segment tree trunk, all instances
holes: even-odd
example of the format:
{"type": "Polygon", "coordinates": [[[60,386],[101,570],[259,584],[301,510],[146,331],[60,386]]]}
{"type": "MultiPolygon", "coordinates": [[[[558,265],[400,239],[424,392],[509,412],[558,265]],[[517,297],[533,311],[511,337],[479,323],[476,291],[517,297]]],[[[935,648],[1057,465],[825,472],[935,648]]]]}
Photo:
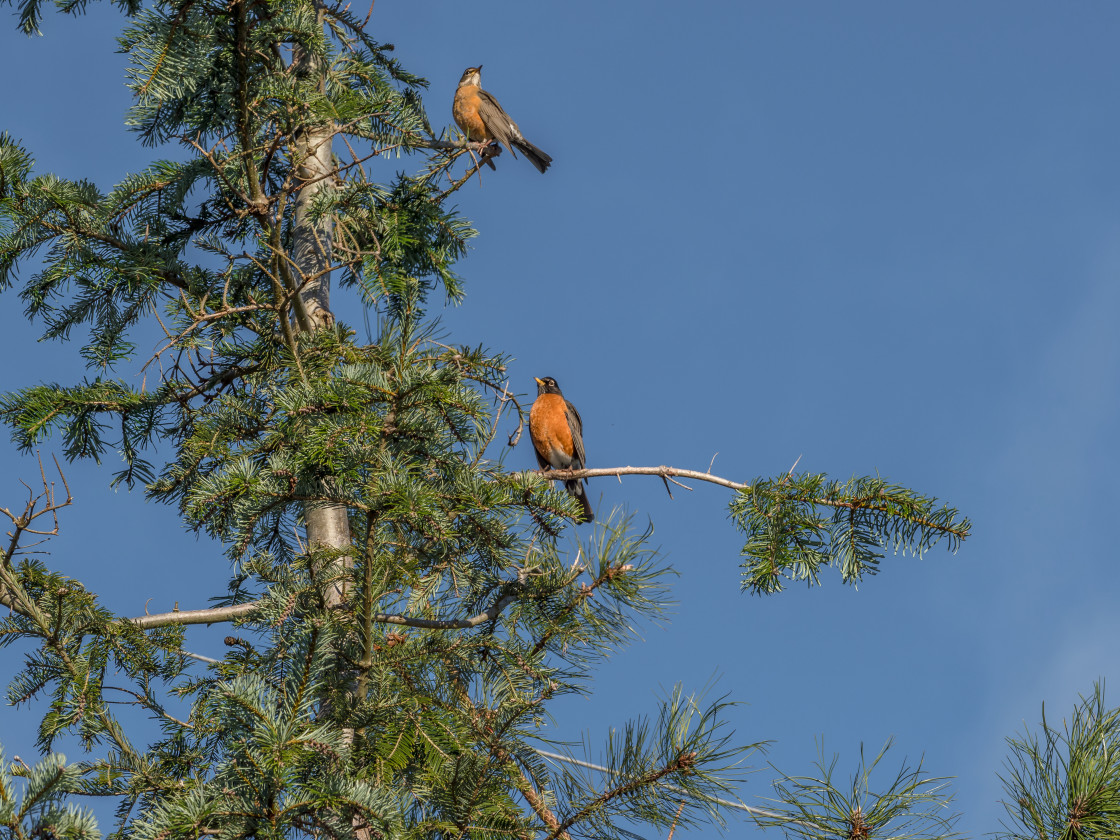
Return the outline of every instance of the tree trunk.
{"type": "MultiPolygon", "coordinates": [[[[300,187],[295,199],[292,236],[293,272],[300,291],[299,296],[304,315],[302,329],[313,330],[331,326],[334,321],[330,308],[330,273],[332,258],[333,218],[328,214],[315,221],[311,216],[311,207],[321,194],[335,189],[336,180],[332,149],[335,126],[328,124],[320,126],[305,126],[292,141],[300,187]]],[[[321,547],[341,551],[349,549],[351,541],[347,510],[343,504],[306,505],[304,513],[309,551],[321,547]]],[[[325,87],[325,70],[318,56],[298,50],[293,58],[298,68],[325,87]]],[[[324,594],[329,606],[337,606],[345,596],[345,586],[337,584],[324,594]]],[[[353,560],[348,552],[334,560],[349,569],[353,560]]],[[[322,25],[323,13],[320,7],[319,16],[322,25]]]]}

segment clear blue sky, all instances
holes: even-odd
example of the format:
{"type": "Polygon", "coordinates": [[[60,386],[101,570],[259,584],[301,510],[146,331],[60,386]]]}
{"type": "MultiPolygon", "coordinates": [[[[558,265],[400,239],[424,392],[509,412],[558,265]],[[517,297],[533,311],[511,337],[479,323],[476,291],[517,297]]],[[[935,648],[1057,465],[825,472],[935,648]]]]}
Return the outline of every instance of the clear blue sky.
{"type": "MultiPolygon", "coordinates": [[[[707,485],[669,500],[657,478],[597,479],[590,486],[601,512],[621,505],[656,524],[656,540],[680,574],[670,623],[640,628],[642,638],[600,671],[595,693],[557,708],[559,733],[600,743],[611,724],[648,712],[677,681],[745,702],[730,715],[742,741],[773,739],[769,758],[788,773],[810,772],[818,738],[851,769],[861,740],[873,750],[893,735],[897,760],[922,756],[930,773],[954,776],[963,833],[972,837],[998,828],[1003,738],[1037,722],[1042,700],[1056,719],[1099,677],[1113,679],[1120,664],[1116,547],[1120,283],[1120,6],[1114,3],[670,2],[462,3],[377,0],[368,30],[432,85],[425,99],[434,124],[450,123],[450,98],[463,67],[483,63],[483,83],[555,162],[546,176],[508,156],[456,200],[482,233],[461,268],[468,299],[443,317],[450,340],[510,352],[514,387],[528,394],[533,376],[554,375],[583,415],[589,466],[659,465],[707,469],[741,481],[798,467],[842,477],[875,473],[948,501],[974,520],[974,534],[955,557],[939,549],[922,560],[887,556],[880,575],[852,591],[827,574],[824,588],[761,599],[738,594],[740,539],[727,520],[725,493],[707,485]]],[[[122,127],[128,99],[111,10],[97,9],[81,20],[49,16],[41,40],[0,29],[0,125],[32,148],[41,169],[110,185],[151,158],[122,127]]],[[[200,607],[225,585],[226,562],[217,548],[186,534],[172,512],[107,487],[114,464],[69,468],[78,504],[66,513],[50,562],[81,578],[121,613],[200,607]]],[[[79,377],[75,348],[36,345],[11,294],[0,321],[0,346],[9,360],[0,388],[79,377]]],[[[34,462],[1,445],[0,505],[17,505],[34,462]]],[[[8,752],[28,756],[37,713],[0,708],[0,738],[8,752]]],[[[222,628],[190,631],[197,652],[220,656],[222,628]]],[[[764,764],[740,793],[749,804],[770,793],[764,764]]],[[[525,442],[508,458],[512,467],[535,465],[525,442]]],[[[360,327],[363,315],[344,300],[338,317],[360,327]]],[[[0,674],[16,665],[9,649],[0,654],[0,674]]],[[[381,163],[384,178],[409,162],[381,163]]]]}

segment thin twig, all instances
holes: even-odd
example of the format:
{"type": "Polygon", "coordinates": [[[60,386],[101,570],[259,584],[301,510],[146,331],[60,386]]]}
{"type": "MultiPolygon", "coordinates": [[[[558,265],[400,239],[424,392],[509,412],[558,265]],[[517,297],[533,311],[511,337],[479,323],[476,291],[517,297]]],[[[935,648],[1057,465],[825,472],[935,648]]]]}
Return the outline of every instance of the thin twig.
{"type": "MultiPolygon", "coordinates": [[[[704,794],[695,794],[700,798],[730,808],[746,812],[756,817],[785,820],[784,816],[776,812],[746,805],[746,804],[704,794]]],[[[609,776],[619,775],[609,768],[537,748],[532,748],[536,753],[549,760],[578,766],[599,772],[609,776]]],[[[688,793],[682,789],[674,785],[662,783],[668,789],[678,793],[688,793]]],[[[811,823],[795,820],[788,821],[808,827],[819,828],[811,823]]]]}
{"type": "Polygon", "coordinates": [[[686,800],[682,799],[679,805],[669,832],[667,836],[666,840],[671,840],[678,824],[681,813],[686,802],[686,800]]]}

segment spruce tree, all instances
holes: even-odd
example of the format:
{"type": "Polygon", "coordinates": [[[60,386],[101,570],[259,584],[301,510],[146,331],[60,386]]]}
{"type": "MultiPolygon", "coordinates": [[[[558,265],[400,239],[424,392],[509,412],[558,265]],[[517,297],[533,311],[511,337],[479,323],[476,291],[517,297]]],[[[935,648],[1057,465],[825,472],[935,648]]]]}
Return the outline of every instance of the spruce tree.
{"type": "MultiPolygon", "coordinates": [[[[185,523],[225,545],[234,573],[218,606],[142,616],[115,616],[81,585],[20,548],[67,504],[43,476],[44,492],[17,515],[0,570],[4,643],[30,639],[34,647],[8,689],[11,702],[43,702],[38,766],[0,766],[0,821],[10,836],[97,837],[97,828],[73,795],[108,797],[118,804],[114,835],[143,838],[257,836],[611,838],[726,818],[745,757],[759,745],[735,743],[721,719],[724,704],[673,692],[655,720],[620,721],[599,769],[549,759],[541,728],[554,697],[591,690],[590,669],[627,642],[634,617],[660,613],[668,569],[627,516],[606,516],[582,530],[578,556],[563,550],[580,508],[548,478],[642,473],[727,485],[731,520],[744,533],[742,587],[756,594],[774,594],[791,580],[815,585],[826,566],[852,584],[875,572],[887,548],[920,553],[941,541],[955,549],[970,526],[952,507],[874,476],[838,481],[807,472],[739,482],[675,467],[608,469],[545,474],[505,468],[502,442],[525,419],[504,375],[508,358],[467,335],[457,345],[437,340],[430,310],[465,297],[457,266],[474,231],[449,200],[482,166],[470,144],[433,126],[422,104],[425,81],[409,72],[345,7],[304,0],[168,0],[147,7],[121,0],[134,104],[128,120],[143,144],[178,150],[110,189],[36,172],[31,154],[9,135],[0,136],[0,283],[17,291],[48,339],[83,331],[88,376],[77,384],[37,386],[3,396],[0,414],[23,449],[58,440],[67,459],[122,456],[114,481],[177,508],[185,523]],[[104,696],[107,669],[126,675],[133,697],[162,725],[162,738],[139,745],[104,696]],[[188,625],[230,622],[227,656],[201,672],[188,653],[188,625]],[[368,344],[331,308],[331,283],[357,289],[375,329],[368,344]],[[62,733],[79,735],[88,755],[67,764],[51,748],[62,733]],[[133,333],[156,322],[165,337],[153,355],[138,352],[133,333]],[[171,695],[190,703],[186,721],[166,711],[171,695]]],[[[821,796],[829,820],[806,805],[821,789],[790,779],[778,790],[790,808],[749,811],[758,819],[819,836],[885,836],[900,819],[920,837],[946,834],[939,784],[918,770],[903,772],[889,790],[894,810],[869,820],[855,797],[821,796]]],[[[20,26],[33,33],[41,22],[40,0],[23,0],[20,26]]]]}

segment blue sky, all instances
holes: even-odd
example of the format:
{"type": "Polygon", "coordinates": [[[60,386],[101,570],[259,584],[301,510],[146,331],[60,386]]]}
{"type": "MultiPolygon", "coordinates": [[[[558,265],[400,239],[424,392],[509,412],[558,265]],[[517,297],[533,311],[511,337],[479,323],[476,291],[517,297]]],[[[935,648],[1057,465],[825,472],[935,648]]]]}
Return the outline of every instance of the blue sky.
{"type": "MultiPolygon", "coordinates": [[[[450,98],[463,67],[484,64],[483,83],[555,163],[546,176],[504,154],[496,172],[458,192],[457,206],[482,232],[461,268],[467,302],[442,316],[450,340],[509,352],[514,388],[529,394],[533,376],[553,375],[583,415],[589,466],[678,465],[738,479],[774,475],[793,466],[842,478],[874,472],[947,501],[974,520],[973,535],[955,556],[939,549],[921,560],[887,556],[880,575],[853,591],[828,574],[823,588],[760,599],[738,594],[740,539],[727,520],[725,493],[704,485],[669,500],[657,478],[595,479],[590,489],[601,513],[622,506],[656,525],[655,540],[679,572],[670,622],[640,628],[642,638],[600,670],[595,693],[557,708],[557,734],[601,743],[611,725],[650,712],[676,682],[744,702],[730,716],[741,741],[774,740],[768,758],[788,773],[809,773],[819,740],[854,771],[858,747],[896,739],[889,770],[905,755],[936,775],[953,775],[964,835],[998,829],[1003,738],[1037,722],[1042,701],[1059,718],[1096,678],[1114,679],[1117,669],[1116,487],[1120,290],[1120,65],[1115,58],[1120,6],[1105,2],[986,4],[664,2],[464,3],[377,0],[368,30],[432,85],[425,98],[434,125],[450,123],[450,98]]],[[[82,19],[47,17],[42,39],[0,29],[0,102],[0,125],[33,150],[41,169],[111,185],[152,158],[123,128],[125,57],[115,54],[116,14],[95,7],[82,19]]],[[[107,487],[114,465],[68,467],[76,501],[51,547],[53,564],[85,581],[121,613],[201,606],[225,584],[226,562],[216,548],[185,533],[173,513],[107,487]]],[[[37,333],[12,295],[0,315],[0,345],[9,360],[0,388],[79,378],[75,348],[29,343],[37,333]]],[[[18,505],[35,463],[0,444],[0,505],[18,505]]],[[[0,707],[5,752],[29,756],[35,713],[0,707]]],[[[763,763],[739,794],[760,805],[772,773],[763,763]]],[[[220,629],[191,631],[197,652],[221,656],[220,629]]],[[[338,298],[340,319],[361,326],[353,300],[338,298]]],[[[510,466],[534,466],[527,441],[509,456],[510,466]]],[[[0,672],[14,668],[13,651],[3,651],[0,672]]],[[[408,162],[382,163],[385,179],[408,162]]]]}

